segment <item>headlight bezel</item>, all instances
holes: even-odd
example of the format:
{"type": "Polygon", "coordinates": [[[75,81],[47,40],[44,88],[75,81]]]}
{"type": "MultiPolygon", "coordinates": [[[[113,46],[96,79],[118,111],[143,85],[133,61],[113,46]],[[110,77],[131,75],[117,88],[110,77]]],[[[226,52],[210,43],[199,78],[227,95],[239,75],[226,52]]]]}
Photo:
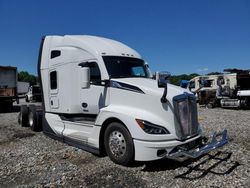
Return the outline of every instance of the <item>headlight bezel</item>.
{"type": "Polygon", "coordinates": [[[164,127],[160,125],[157,125],[147,121],[139,119],[135,119],[140,128],[146,133],[152,135],[163,135],[170,134],[170,132],[164,127]]]}

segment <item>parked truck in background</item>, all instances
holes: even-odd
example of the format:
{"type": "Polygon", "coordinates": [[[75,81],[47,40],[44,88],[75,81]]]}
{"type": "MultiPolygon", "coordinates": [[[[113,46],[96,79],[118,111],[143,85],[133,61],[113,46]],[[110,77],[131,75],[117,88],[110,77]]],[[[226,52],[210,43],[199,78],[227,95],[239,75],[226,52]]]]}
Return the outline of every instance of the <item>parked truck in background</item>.
{"type": "Polygon", "coordinates": [[[19,81],[17,83],[17,90],[19,97],[21,95],[25,95],[28,91],[30,86],[29,82],[25,82],[19,81]]]}
{"type": "Polygon", "coordinates": [[[165,158],[169,158],[180,161],[201,156],[201,155],[228,143],[226,130],[213,134],[212,140],[207,142],[202,135],[202,128],[198,121],[196,99],[190,91],[170,84],[166,81],[168,74],[156,73],[156,79],[152,79],[148,66],[139,54],[129,47],[119,42],[101,37],[64,35],[66,36],[47,36],[42,39],[39,57],[38,70],[42,92],[42,127],[39,120],[40,116],[34,106],[21,106],[20,123],[23,127],[28,125],[35,130],[42,129],[46,135],[72,145],[97,154],[106,154],[116,163],[126,165],[134,160],[141,161],[147,161],[165,158]]]}
{"type": "Polygon", "coordinates": [[[13,102],[17,100],[18,100],[17,83],[17,69],[16,67],[6,66],[0,66],[0,106],[1,110],[11,110],[13,106],[13,102]]]}
{"type": "Polygon", "coordinates": [[[25,98],[26,102],[41,102],[42,98],[41,94],[41,90],[40,85],[32,85],[34,86],[30,86],[27,93],[26,92],[25,98]]]}
{"type": "Polygon", "coordinates": [[[209,108],[218,106],[226,108],[250,108],[250,70],[229,69],[225,69],[223,70],[227,73],[216,75],[198,76],[190,80],[187,86],[192,92],[197,94],[199,105],[205,105],[209,108]]]}

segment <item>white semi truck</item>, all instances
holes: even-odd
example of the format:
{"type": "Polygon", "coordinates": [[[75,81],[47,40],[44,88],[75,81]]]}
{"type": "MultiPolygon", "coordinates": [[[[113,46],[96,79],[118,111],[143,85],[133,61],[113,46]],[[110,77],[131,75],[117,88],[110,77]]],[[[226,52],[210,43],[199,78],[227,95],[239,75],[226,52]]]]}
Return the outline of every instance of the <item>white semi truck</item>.
{"type": "MultiPolygon", "coordinates": [[[[165,158],[170,158],[181,161],[191,158],[195,158],[201,155],[228,143],[227,130],[214,134],[211,141],[205,142],[200,124],[198,123],[196,99],[190,91],[167,83],[163,78],[167,75],[156,73],[156,80],[152,79],[147,65],[139,54],[129,47],[119,42],[105,38],[90,36],[67,36],[47,36],[43,38],[40,49],[38,69],[41,85],[43,101],[43,116],[42,127],[44,134],[69,144],[97,154],[106,154],[116,163],[126,165],[133,161],[147,161],[165,158]]],[[[30,111],[28,106],[22,106],[21,115],[21,124],[24,126],[28,124],[37,130],[41,128],[37,119],[38,114],[33,105],[30,111]]]]}

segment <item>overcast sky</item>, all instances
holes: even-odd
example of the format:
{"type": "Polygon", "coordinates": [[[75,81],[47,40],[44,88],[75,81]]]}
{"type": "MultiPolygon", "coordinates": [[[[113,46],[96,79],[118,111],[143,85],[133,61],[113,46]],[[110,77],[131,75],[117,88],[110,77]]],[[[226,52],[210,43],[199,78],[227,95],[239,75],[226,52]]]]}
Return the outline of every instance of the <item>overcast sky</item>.
{"type": "Polygon", "coordinates": [[[30,0],[0,0],[0,65],[6,65],[17,66],[19,71],[24,70],[37,75],[37,61],[38,53],[41,37],[45,35],[86,34],[106,37],[120,41],[128,45],[138,51],[149,64],[152,71],[166,70],[174,74],[191,73],[195,72],[201,74],[203,74],[214,71],[223,71],[224,68],[235,68],[250,69],[250,1],[246,0],[158,0],[139,1],[133,0],[104,0],[44,0],[40,1],[30,0]]]}

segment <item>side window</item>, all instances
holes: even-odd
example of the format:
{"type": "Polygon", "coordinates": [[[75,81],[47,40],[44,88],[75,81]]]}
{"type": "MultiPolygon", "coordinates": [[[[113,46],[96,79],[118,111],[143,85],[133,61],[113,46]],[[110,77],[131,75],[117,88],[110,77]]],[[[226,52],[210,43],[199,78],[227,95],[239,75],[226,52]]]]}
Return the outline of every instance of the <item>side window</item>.
{"type": "Polygon", "coordinates": [[[98,63],[94,63],[94,65],[90,67],[90,81],[102,80],[101,79],[101,75],[100,70],[97,64],[98,63]]]}
{"type": "Polygon", "coordinates": [[[57,89],[57,72],[56,71],[52,71],[51,73],[50,71],[50,86],[51,90],[53,90],[57,89]]]}
{"type": "Polygon", "coordinates": [[[61,55],[61,51],[59,50],[53,50],[52,49],[50,58],[52,59],[61,55]]]}
{"type": "Polygon", "coordinates": [[[191,89],[195,88],[195,82],[194,81],[190,81],[189,86],[190,90],[191,89]]]}
{"type": "Polygon", "coordinates": [[[218,85],[224,85],[225,83],[225,81],[223,77],[218,77],[217,84],[218,85]]]}
{"type": "Polygon", "coordinates": [[[142,77],[146,76],[145,73],[145,71],[142,66],[137,66],[139,67],[132,67],[132,75],[135,76],[144,76],[142,77]]]}
{"type": "Polygon", "coordinates": [[[204,80],[204,87],[212,87],[212,85],[213,81],[211,80],[204,80]]]}

